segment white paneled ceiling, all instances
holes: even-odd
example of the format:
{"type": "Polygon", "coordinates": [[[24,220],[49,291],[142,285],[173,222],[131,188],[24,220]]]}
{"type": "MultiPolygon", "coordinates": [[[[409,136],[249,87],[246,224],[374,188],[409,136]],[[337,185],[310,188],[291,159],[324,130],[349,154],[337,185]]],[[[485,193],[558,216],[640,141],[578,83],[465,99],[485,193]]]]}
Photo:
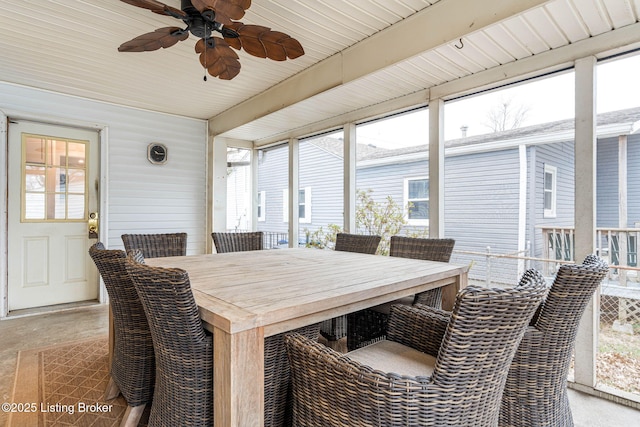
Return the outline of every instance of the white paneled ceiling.
{"type": "MultiPolygon", "coordinates": [[[[231,81],[203,78],[204,72],[194,51],[195,36],[170,48],[140,53],[118,53],[117,46],[139,35],[165,26],[183,26],[180,21],[116,0],[1,0],[0,5],[0,80],[133,107],[211,120],[212,132],[231,138],[268,143],[335,123],[340,116],[362,117],[373,106],[383,104],[392,109],[428,101],[429,89],[441,90],[475,76],[489,76],[479,80],[490,84],[493,70],[507,69],[501,78],[514,77],[525,70],[509,71],[536,57],[539,69],[552,68],[576,54],[596,54],[624,45],[631,49],[640,43],[640,0],[322,0],[254,0],[241,22],[263,25],[285,32],[301,42],[306,54],[294,60],[278,62],[257,58],[240,51],[241,73],[231,81]]],[[[167,5],[180,9],[180,0],[164,0],[167,5]]],[[[465,84],[459,84],[459,90],[467,90],[465,84]]]]}

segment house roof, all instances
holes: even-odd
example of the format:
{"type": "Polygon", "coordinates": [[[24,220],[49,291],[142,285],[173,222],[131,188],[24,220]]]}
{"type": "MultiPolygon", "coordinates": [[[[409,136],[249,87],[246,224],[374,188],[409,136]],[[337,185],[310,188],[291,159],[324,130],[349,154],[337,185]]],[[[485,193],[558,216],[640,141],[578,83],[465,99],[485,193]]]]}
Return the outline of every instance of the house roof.
{"type": "MultiPolygon", "coordinates": [[[[344,154],[344,142],[342,138],[326,137],[311,139],[311,143],[339,158],[343,158],[344,154]]],[[[370,144],[362,144],[358,143],[356,150],[358,160],[359,160],[381,153],[391,151],[383,148],[380,148],[370,144]]]]}
{"type": "MultiPolygon", "coordinates": [[[[287,33],[301,42],[306,53],[298,59],[279,62],[258,58],[239,51],[242,72],[233,80],[203,79],[203,71],[194,50],[194,36],[167,49],[138,53],[118,53],[116,47],[135,36],[181,22],[119,0],[99,1],[73,0],[57,1],[3,0],[0,4],[0,83],[27,86],[110,103],[207,120],[212,134],[235,139],[253,141],[260,146],[321,131],[349,120],[357,120],[426,103],[428,97],[463,93],[568,67],[575,59],[591,55],[602,57],[640,46],[639,10],[621,1],[529,0],[396,0],[392,1],[338,0],[329,2],[282,0],[254,0],[241,22],[262,25],[287,33]]],[[[181,0],[163,0],[170,6],[180,8],[181,0]]]]}
{"type": "MultiPolygon", "coordinates": [[[[515,129],[481,135],[453,139],[445,141],[445,148],[450,148],[478,146],[503,142],[512,142],[516,143],[523,142],[532,143],[532,137],[539,137],[552,134],[566,135],[567,132],[572,132],[575,126],[575,119],[568,119],[558,121],[523,127],[515,129]]],[[[598,114],[597,118],[598,128],[618,125],[616,128],[627,128],[626,133],[632,133],[640,123],[640,107],[598,114]]],[[[387,150],[371,150],[358,155],[358,160],[361,161],[388,158],[428,152],[428,145],[424,145],[387,150]]]]}

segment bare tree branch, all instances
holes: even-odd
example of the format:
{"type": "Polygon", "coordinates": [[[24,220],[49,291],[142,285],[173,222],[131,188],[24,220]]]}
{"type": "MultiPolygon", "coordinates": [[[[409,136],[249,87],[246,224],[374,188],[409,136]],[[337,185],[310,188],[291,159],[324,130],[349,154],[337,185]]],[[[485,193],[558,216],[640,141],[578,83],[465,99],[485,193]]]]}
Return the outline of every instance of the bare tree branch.
{"type": "Polygon", "coordinates": [[[518,105],[514,103],[512,98],[502,98],[499,103],[489,110],[486,121],[484,124],[495,132],[518,128],[522,126],[530,110],[530,106],[522,104],[518,105]]]}

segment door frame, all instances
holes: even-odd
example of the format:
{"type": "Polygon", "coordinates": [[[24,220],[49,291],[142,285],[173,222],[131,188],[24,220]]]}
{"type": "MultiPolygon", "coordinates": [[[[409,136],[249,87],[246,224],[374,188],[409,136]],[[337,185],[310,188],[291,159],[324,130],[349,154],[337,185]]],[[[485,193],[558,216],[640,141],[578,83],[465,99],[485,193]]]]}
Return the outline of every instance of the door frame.
{"type": "MultiPolygon", "coordinates": [[[[0,319],[6,318],[9,314],[8,307],[8,180],[8,126],[10,120],[26,120],[46,124],[80,128],[98,131],[99,166],[100,170],[99,176],[98,207],[100,215],[99,241],[108,242],[108,214],[107,205],[108,183],[108,126],[104,124],[98,124],[91,122],[30,113],[16,110],[0,109],[0,162],[2,173],[0,173],[0,210],[2,214],[0,221],[0,252],[2,256],[0,263],[0,319]]],[[[107,302],[108,298],[104,284],[100,277],[99,282],[98,302],[102,304],[107,302]]]]}

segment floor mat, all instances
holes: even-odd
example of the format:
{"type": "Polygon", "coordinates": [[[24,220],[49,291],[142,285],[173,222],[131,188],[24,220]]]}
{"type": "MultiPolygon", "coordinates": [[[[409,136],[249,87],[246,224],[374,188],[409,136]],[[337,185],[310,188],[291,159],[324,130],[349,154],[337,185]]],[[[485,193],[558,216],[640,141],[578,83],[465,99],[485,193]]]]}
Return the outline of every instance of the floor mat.
{"type": "Polygon", "coordinates": [[[23,426],[118,426],[126,409],[126,402],[121,396],[107,402],[102,399],[109,379],[107,337],[80,341],[19,352],[12,398],[2,409],[9,413],[8,426],[18,427],[23,426]]]}

